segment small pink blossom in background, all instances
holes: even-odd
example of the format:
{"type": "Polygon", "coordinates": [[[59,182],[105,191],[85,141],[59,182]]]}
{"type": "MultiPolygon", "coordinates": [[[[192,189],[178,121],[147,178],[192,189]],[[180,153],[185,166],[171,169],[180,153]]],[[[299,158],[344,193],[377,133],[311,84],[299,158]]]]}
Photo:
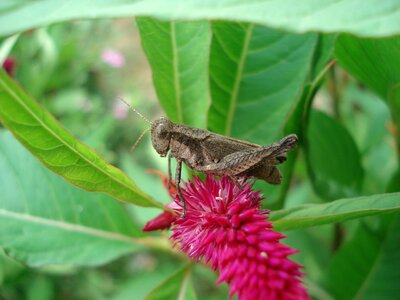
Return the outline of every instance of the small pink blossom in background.
{"type": "MultiPolygon", "coordinates": [[[[228,177],[217,179],[208,175],[205,182],[196,177],[192,182],[187,182],[182,192],[186,202],[186,217],[182,218],[178,215],[165,212],[153,220],[146,224],[148,231],[159,228],[166,228],[166,222],[172,224],[172,239],[177,246],[191,258],[198,261],[202,259],[220,274],[217,283],[227,282],[230,286],[230,298],[237,293],[239,300],[249,300],[260,299],[275,300],[282,299],[295,300],[309,299],[308,293],[302,284],[301,278],[304,274],[299,270],[303,267],[287,257],[298,252],[279,242],[285,236],[273,230],[271,223],[267,221],[268,217],[268,211],[261,209],[260,202],[263,199],[258,191],[252,191],[252,185],[247,182],[239,189],[235,183],[228,177]]],[[[180,214],[182,213],[180,201],[176,194],[171,194],[175,201],[168,206],[180,214]]]]}
{"type": "Polygon", "coordinates": [[[113,114],[115,118],[121,120],[127,118],[128,114],[129,107],[119,99],[116,99],[113,104],[113,114]]]}
{"type": "Polygon", "coordinates": [[[101,58],[103,62],[109,65],[114,68],[121,68],[125,63],[125,58],[123,54],[119,51],[114,49],[109,48],[102,50],[101,58]]]}
{"type": "Polygon", "coordinates": [[[14,76],[15,68],[16,65],[16,61],[13,57],[9,56],[3,61],[2,67],[11,77],[14,76]]]}

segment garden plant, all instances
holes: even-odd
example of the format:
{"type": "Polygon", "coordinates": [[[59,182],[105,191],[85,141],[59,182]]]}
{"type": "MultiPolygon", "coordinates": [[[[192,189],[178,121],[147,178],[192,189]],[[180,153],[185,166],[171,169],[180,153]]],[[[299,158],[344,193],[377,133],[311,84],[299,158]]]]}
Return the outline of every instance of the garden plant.
{"type": "MultiPolygon", "coordinates": [[[[400,4],[398,0],[243,1],[225,0],[203,1],[162,0],[24,1],[11,0],[0,3],[0,204],[0,299],[264,299],[400,299],[400,4]],[[276,143],[292,133],[298,137],[297,146],[275,162],[282,175],[281,184],[272,184],[246,176],[205,175],[183,165],[182,183],[175,182],[176,159],[172,159],[172,180],[168,179],[168,158],[160,156],[153,147],[151,123],[162,115],[173,122],[262,146],[276,143]],[[181,188],[186,207],[184,216],[177,183],[181,188]]],[[[217,148],[200,143],[196,151],[215,152],[217,148]]]]}

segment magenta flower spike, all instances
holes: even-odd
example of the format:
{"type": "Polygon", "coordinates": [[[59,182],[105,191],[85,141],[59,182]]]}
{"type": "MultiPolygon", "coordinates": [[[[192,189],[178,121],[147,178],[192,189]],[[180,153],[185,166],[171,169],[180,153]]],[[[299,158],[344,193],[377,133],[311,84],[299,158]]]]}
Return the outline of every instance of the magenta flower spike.
{"type": "MultiPolygon", "coordinates": [[[[285,236],[273,230],[271,223],[267,221],[269,211],[261,209],[260,202],[263,199],[258,191],[252,191],[252,185],[246,181],[240,189],[228,176],[218,179],[208,176],[205,182],[196,177],[192,182],[187,182],[182,192],[186,202],[186,218],[178,217],[169,219],[172,225],[172,239],[177,246],[191,258],[198,261],[203,259],[210,264],[213,270],[217,270],[220,274],[217,283],[227,282],[230,286],[230,296],[237,294],[240,300],[266,299],[271,300],[283,299],[292,300],[310,299],[300,279],[303,274],[300,270],[302,266],[287,257],[298,252],[279,242],[285,236]]],[[[174,194],[175,201],[168,206],[180,212],[181,210],[179,198],[174,194]]]]}

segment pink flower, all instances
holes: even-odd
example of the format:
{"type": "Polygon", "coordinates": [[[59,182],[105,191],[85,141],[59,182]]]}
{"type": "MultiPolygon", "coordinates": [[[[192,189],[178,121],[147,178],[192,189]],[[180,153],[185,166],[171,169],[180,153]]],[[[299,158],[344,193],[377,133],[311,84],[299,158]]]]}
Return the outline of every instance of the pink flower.
{"type": "Polygon", "coordinates": [[[106,49],[104,49],[101,55],[103,62],[109,65],[114,68],[118,68],[122,67],[125,63],[125,58],[122,53],[117,50],[108,48],[106,49]]]}
{"type": "MultiPolygon", "coordinates": [[[[303,286],[300,277],[304,274],[299,270],[303,267],[287,257],[298,252],[279,242],[285,236],[272,230],[272,225],[268,220],[268,211],[261,209],[260,202],[263,199],[258,191],[253,191],[250,183],[243,182],[241,189],[228,177],[223,177],[217,180],[209,175],[204,183],[196,176],[192,182],[186,183],[182,192],[185,199],[187,209],[185,218],[177,217],[171,221],[173,231],[171,238],[190,258],[197,260],[205,259],[205,263],[210,263],[212,268],[219,271],[220,276],[217,283],[226,282],[230,285],[230,297],[237,293],[240,300],[266,299],[309,299],[308,293],[303,286]]],[[[169,206],[179,212],[182,211],[178,197],[174,195],[174,203],[169,206]]]]}
{"type": "Polygon", "coordinates": [[[169,229],[172,223],[177,219],[177,215],[169,211],[164,211],[163,213],[159,215],[155,218],[146,223],[142,230],[145,232],[160,230],[169,229]]]}

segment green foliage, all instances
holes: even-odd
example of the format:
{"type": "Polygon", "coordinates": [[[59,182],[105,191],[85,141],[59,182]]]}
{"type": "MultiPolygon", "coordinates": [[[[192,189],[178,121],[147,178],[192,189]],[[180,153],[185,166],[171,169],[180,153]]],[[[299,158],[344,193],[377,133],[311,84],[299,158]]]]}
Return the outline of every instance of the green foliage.
{"type": "Polygon", "coordinates": [[[400,224],[399,215],[394,216],[388,216],[380,220],[379,224],[360,223],[352,238],[332,259],[327,278],[328,284],[332,293],[336,298],[343,299],[391,299],[400,292],[398,281],[400,274],[399,268],[395,267],[400,258],[398,247],[400,240],[399,229],[400,231],[400,224]]]}
{"type": "Polygon", "coordinates": [[[325,199],[332,200],[344,197],[351,197],[360,194],[363,177],[363,170],[361,165],[360,156],[355,143],[351,136],[344,127],[339,124],[336,120],[321,112],[313,110],[311,114],[307,136],[309,143],[309,147],[307,148],[306,157],[311,178],[315,189],[319,195],[325,199]]]}
{"type": "Polygon", "coordinates": [[[8,13],[1,19],[0,26],[2,35],[13,33],[51,23],[75,19],[88,18],[138,16],[150,16],[162,18],[185,20],[218,19],[253,22],[280,29],[297,32],[313,31],[330,32],[347,32],[367,36],[381,36],[400,33],[399,14],[400,5],[397,0],[386,0],[385,2],[353,0],[349,0],[336,3],[329,0],[321,0],[317,2],[310,0],[303,0],[294,7],[292,1],[286,0],[275,2],[260,0],[253,1],[247,5],[241,2],[228,0],[208,1],[197,0],[181,2],[177,0],[173,1],[151,0],[129,3],[124,0],[111,0],[81,1],[71,5],[66,5],[60,9],[59,3],[49,0],[42,1],[38,3],[23,3],[17,0],[12,0],[1,5],[0,9],[8,13]],[[18,17],[20,22],[12,22],[18,17]]]}
{"type": "MultiPolygon", "coordinates": [[[[383,100],[387,101],[392,113],[394,122],[396,122],[396,126],[400,127],[400,72],[398,71],[400,67],[400,37],[396,36],[378,40],[362,39],[343,34],[338,40],[336,54],[337,57],[345,69],[349,70],[353,75],[381,96],[383,100]]],[[[400,145],[400,131],[397,134],[397,144],[400,145]]]]}
{"type": "Polygon", "coordinates": [[[208,118],[208,126],[212,131],[262,144],[272,143],[283,134],[287,119],[298,103],[302,88],[310,70],[317,39],[317,34],[293,35],[284,33],[256,25],[221,22],[217,22],[212,25],[213,36],[210,55],[210,74],[212,102],[208,118]]]}
{"type": "Polygon", "coordinates": [[[390,193],[388,194],[379,194],[357,198],[349,198],[338,200],[325,204],[319,204],[309,205],[302,207],[301,206],[291,209],[276,212],[272,214],[271,219],[278,230],[288,230],[299,229],[314,226],[349,220],[367,216],[383,214],[393,212],[399,212],[400,208],[400,193],[390,193]]]}
{"type": "Polygon", "coordinates": [[[149,293],[145,298],[145,300],[151,300],[174,299],[179,299],[195,300],[196,298],[190,281],[190,277],[192,269],[191,264],[177,271],[164,280],[161,284],[149,293]]]}
{"type": "Polygon", "coordinates": [[[11,256],[32,266],[51,264],[84,265],[98,265],[135,250],[144,242],[137,238],[142,237],[140,230],[133,222],[125,208],[105,195],[86,193],[69,184],[54,174],[50,173],[23,148],[9,133],[1,132],[0,137],[2,142],[0,146],[0,169],[3,175],[0,184],[3,199],[0,203],[0,243],[5,251],[11,256]]]}
{"type": "Polygon", "coordinates": [[[148,125],[134,114],[127,117],[127,107],[115,99],[122,96],[151,121],[164,112],[171,120],[264,145],[274,142],[286,134],[297,133],[301,144],[280,168],[284,176],[282,186],[271,186],[258,181],[255,186],[266,195],[265,208],[274,209],[270,218],[277,230],[288,231],[288,243],[301,251],[296,260],[304,264],[310,293],[317,299],[391,299],[399,293],[399,264],[400,154],[400,7],[398,1],[348,0],[338,2],[305,0],[293,5],[292,1],[171,1],[85,1],[60,7],[54,0],[36,2],[8,1],[0,4],[0,61],[11,55],[16,61],[15,80],[0,71],[0,121],[4,127],[0,132],[0,298],[11,299],[62,299],[224,299],[227,293],[223,286],[215,288],[215,274],[182,258],[171,246],[165,234],[145,234],[140,231],[143,224],[158,213],[170,199],[157,178],[144,172],[151,167],[166,173],[166,161],[157,157],[146,137],[131,154],[127,151],[148,125]],[[103,57],[110,50],[122,49],[125,61],[117,66],[103,57]],[[106,19],[136,16],[137,29],[131,19],[106,19]],[[94,21],[80,21],[83,17],[101,19],[94,21]],[[153,85],[149,84],[151,72],[153,85]]]}
{"type": "Polygon", "coordinates": [[[0,76],[0,113],[2,121],[31,152],[44,164],[53,171],[59,174],[72,183],[81,188],[91,191],[105,192],[120,200],[144,206],[161,206],[140,191],[132,181],[123,173],[105,161],[87,146],[79,142],[33,100],[20,89],[5,73],[1,71],[0,76]]]}
{"type": "Polygon", "coordinates": [[[206,123],[206,115],[209,104],[208,81],[208,65],[207,67],[209,42],[210,38],[209,25],[207,22],[194,22],[190,23],[178,22],[164,22],[146,18],[138,18],[137,22],[141,35],[142,44],[153,71],[153,80],[160,102],[169,118],[175,122],[183,123],[197,127],[205,127],[206,123]]]}

